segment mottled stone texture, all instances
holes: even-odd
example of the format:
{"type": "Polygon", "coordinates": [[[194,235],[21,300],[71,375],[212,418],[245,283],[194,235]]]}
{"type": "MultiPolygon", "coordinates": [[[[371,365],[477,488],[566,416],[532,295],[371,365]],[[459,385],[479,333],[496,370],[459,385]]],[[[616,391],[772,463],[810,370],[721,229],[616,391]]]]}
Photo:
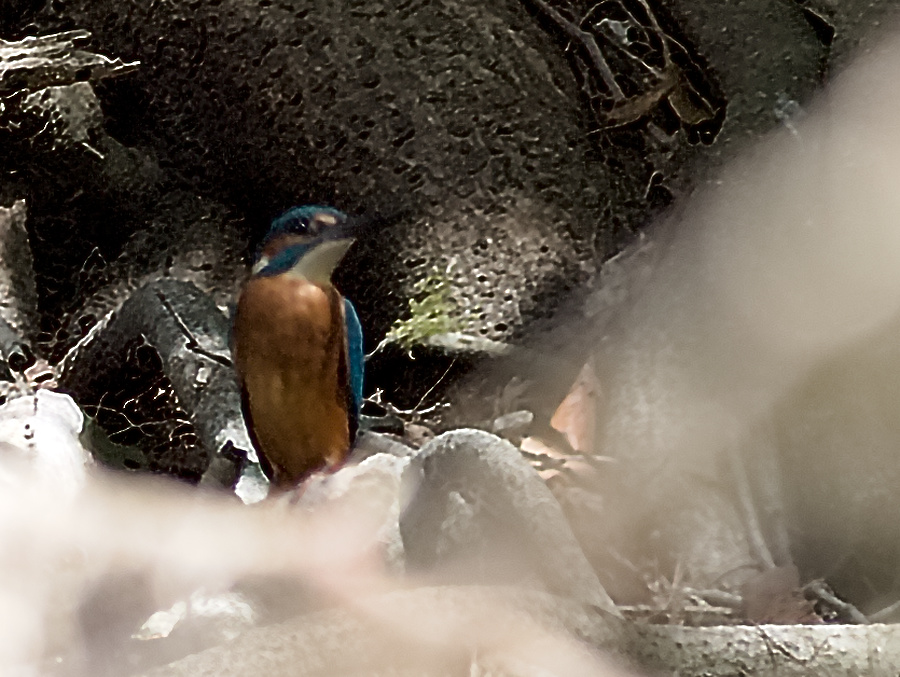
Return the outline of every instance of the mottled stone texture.
{"type": "Polygon", "coordinates": [[[514,585],[529,584],[556,594],[592,604],[613,615],[619,614],[574,537],[560,506],[536,472],[510,443],[484,431],[463,429],[445,433],[425,445],[404,471],[403,483],[407,486],[408,497],[399,521],[408,571],[433,573],[443,580],[485,583],[491,581],[514,585]]]}
{"type": "MultiPolygon", "coordinates": [[[[646,118],[618,131],[597,129],[566,56],[567,40],[530,3],[515,0],[487,3],[458,0],[396,2],[283,0],[126,1],[112,6],[87,0],[60,0],[35,6],[16,4],[31,33],[76,26],[92,31],[96,48],[142,65],[138,72],[101,89],[109,134],[126,145],[146,149],[172,180],[231,208],[248,219],[250,249],[272,216],[299,202],[327,202],[352,212],[410,210],[402,224],[355,248],[339,281],[358,306],[374,341],[403,310],[411,282],[436,269],[452,281],[468,330],[494,338],[509,338],[555,310],[561,297],[586,285],[601,261],[623,243],[666,201],[693,183],[685,162],[697,156],[697,140],[649,129],[646,118]]],[[[723,133],[709,140],[716,155],[731,140],[777,125],[776,99],[803,100],[817,84],[823,52],[799,8],[789,3],[714,1],[702,4],[668,0],[653,9],[727,108],[723,133]]],[[[127,221],[91,229],[116,242],[149,224],[127,221]]],[[[590,3],[571,2],[567,10],[572,16],[589,11],[590,3]]]]}
{"type": "Polygon", "coordinates": [[[805,105],[818,86],[827,64],[828,51],[803,13],[799,3],[776,0],[708,0],[701,2],[686,0],[661,0],[682,32],[694,44],[715,73],[728,101],[728,113],[723,130],[717,141],[731,146],[736,141],[743,145],[789,120],[796,107],[805,105]]]}
{"type": "MultiPolygon", "coordinates": [[[[589,160],[588,122],[562,51],[519,3],[426,2],[384,3],[249,2],[242,0],[172,3],[124,2],[114,8],[86,0],[52,3],[39,21],[86,26],[105,49],[143,64],[129,83],[118,82],[105,92],[112,133],[126,142],[153,147],[164,167],[175,169],[202,193],[239,207],[258,234],[278,211],[302,202],[327,202],[352,212],[413,208],[407,222],[361,247],[345,275],[344,285],[369,317],[377,304],[383,326],[392,318],[385,290],[401,291],[398,282],[437,267],[454,280],[470,322],[494,336],[505,336],[523,313],[540,314],[548,308],[535,302],[542,290],[569,288],[584,280],[598,258],[609,252],[616,228],[597,226],[609,199],[610,172],[602,162],[589,160]]],[[[403,310],[403,298],[394,298],[394,310],[403,310]]]]}
{"type": "MultiPolygon", "coordinates": [[[[825,50],[796,4],[771,0],[754,2],[666,0],[652,5],[662,28],[723,106],[721,132],[701,140],[663,122],[659,106],[623,129],[602,129],[587,106],[562,33],[527,0],[450,0],[383,3],[370,1],[129,0],[111,5],[90,0],[15,2],[0,13],[9,38],[72,28],[90,30],[94,51],[141,64],[134,73],[96,86],[101,105],[86,123],[87,143],[50,149],[24,142],[0,189],[27,198],[44,333],[42,349],[56,359],[145,277],[162,274],[189,280],[224,303],[240,277],[237,255],[250,255],[272,216],[297,203],[326,202],[352,212],[406,212],[400,224],[357,244],[339,273],[339,286],[359,307],[371,349],[397,317],[404,315],[412,282],[434,272],[450,280],[467,331],[496,339],[518,339],[590,285],[600,262],[632,237],[657,210],[695,184],[703,169],[737,143],[780,124],[780,112],[805,101],[819,82],[825,50]]],[[[419,359],[428,369],[411,377],[408,363],[379,356],[369,387],[389,373],[410,407],[444,374],[447,365],[419,359]]],[[[569,16],[587,13],[591,3],[570,2],[569,16]]]]}

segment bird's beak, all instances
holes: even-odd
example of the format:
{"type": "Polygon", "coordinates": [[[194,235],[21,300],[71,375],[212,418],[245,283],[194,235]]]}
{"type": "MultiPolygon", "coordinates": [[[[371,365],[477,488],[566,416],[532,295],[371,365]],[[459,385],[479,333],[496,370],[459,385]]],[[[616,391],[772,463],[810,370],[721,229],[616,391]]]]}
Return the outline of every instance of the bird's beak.
{"type": "Polygon", "coordinates": [[[321,236],[324,240],[331,240],[356,239],[372,225],[372,220],[365,217],[347,217],[343,222],[324,230],[321,236]]]}
{"type": "Polygon", "coordinates": [[[346,240],[354,240],[372,228],[378,222],[370,217],[366,216],[348,216],[345,220],[322,231],[319,237],[323,241],[346,240]]]}
{"type": "Polygon", "coordinates": [[[385,215],[371,215],[349,216],[341,223],[328,229],[323,233],[324,239],[357,239],[364,234],[392,226],[398,222],[409,213],[408,209],[385,215]]]}

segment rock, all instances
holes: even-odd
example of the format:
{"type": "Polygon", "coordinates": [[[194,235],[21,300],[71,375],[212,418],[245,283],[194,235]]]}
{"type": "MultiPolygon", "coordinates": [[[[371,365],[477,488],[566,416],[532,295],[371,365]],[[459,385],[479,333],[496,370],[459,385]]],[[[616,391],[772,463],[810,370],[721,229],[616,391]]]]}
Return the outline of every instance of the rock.
{"type": "Polygon", "coordinates": [[[112,59],[76,48],[77,44],[86,42],[91,35],[83,30],[74,30],[39,37],[29,36],[20,41],[8,41],[0,39],[0,62],[5,76],[0,84],[0,93],[4,96],[14,95],[27,91],[34,91],[71,85],[85,80],[98,81],[102,78],[131,72],[138,64],[124,63],[118,59],[112,59]]]}
{"type": "Polygon", "coordinates": [[[376,453],[383,453],[403,458],[411,456],[415,453],[415,449],[399,441],[388,435],[369,431],[363,431],[358,434],[357,440],[351,453],[350,462],[359,462],[376,453]]]}
{"type": "MultiPolygon", "coordinates": [[[[564,52],[519,2],[488,6],[470,0],[413,4],[387,11],[380,5],[342,1],[323,8],[311,2],[260,3],[243,0],[176,2],[164,12],[137,0],[122,3],[113,15],[84,0],[72,0],[42,9],[33,22],[40,27],[71,21],[92,31],[96,43],[142,63],[128,83],[108,89],[107,113],[207,197],[238,206],[261,235],[271,218],[298,202],[329,202],[349,212],[390,212],[409,207],[412,217],[378,236],[378,247],[359,245],[348,260],[342,282],[369,325],[380,335],[402,311],[413,284],[436,268],[450,280],[462,305],[458,311],[467,332],[503,339],[526,316],[545,314],[551,309],[532,298],[542,289],[554,295],[576,286],[593,269],[596,252],[605,253],[615,234],[597,233],[613,178],[604,163],[591,161],[590,130],[564,52]],[[144,102],[136,112],[135,96],[144,102]]],[[[622,192],[641,193],[643,181],[617,176],[616,181],[634,183],[622,192]]]]}
{"type": "Polygon", "coordinates": [[[179,659],[188,654],[232,641],[246,631],[256,626],[259,620],[253,600],[238,592],[227,592],[213,593],[201,589],[194,592],[185,600],[178,601],[171,608],[153,613],[131,638],[141,643],[131,642],[129,648],[135,656],[134,663],[141,664],[137,659],[152,660],[152,664],[159,664],[179,659]]]}
{"type": "MultiPolygon", "coordinates": [[[[595,275],[598,261],[612,254],[658,206],[655,193],[676,194],[691,185],[694,170],[684,163],[708,152],[676,128],[671,137],[644,124],[598,133],[554,28],[517,1],[492,5],[462,0],[413,4],[388,12],[380,5],[340,2],[326,8],[310,3],[257,3],[246,0],[175,2],[169,12],[132,0],[111,14],[84,0],[47,5],[34,20],[41,27],[70,21],[91,29],[99,46],[141,61],[141,71],[105,89],[108,115],[123,129],[192,181],[194,190],[240,209],[260,234],[271,217],[299,201],[328,201],[348,211],[389,212],[408,207],[411,215],[403,224],[379,235],[377,248],[360,245],[347,261],[341,281],[378,337],[401,313],[414,284],[435,271],[449,280],[459,300],[460,330],[484,339],[507,340],[520,328],[553,314],[554,303],[595,275]],[[303,172],[295,170],[297,157],[304,158],[303,172]],[[136,116],[134,99],[143,102],[136,116]]],[[[712,81],[721,76],[731,138],[742,138],[779,124],[772,110],[778,94],[803,102],[818,82],[823,49],[798,8],[774,2],[736,6],[726,3],[683,6],[673,0],[664,9],[679,29],[666,36],[691,55],[694,75],[712,81]]]]}
{"type": "Polygon", "coordinates": [[[597,652],[640,640],[618,620],[577,602],[534,591],[473,586],[447,586],[400,591],[358,599],[353,606],[302,616],[276,625],[250,630],[230,643],[201,652],[147,673],[145,677],[174,677],[206,675],[225,677],[263,673],[272,677],[318,675],[434,675],[495,674],[523,677],[538,674],[625,677],[597,652]]]}
{"type": "Polygon", "coordinates": [[[79,437],[83,424],[83,413],[68,395],[40,389],[35,395],[16,397],[0,407],[0,483],[7,485],[28,482],[37,482],[64,496],[75,496],[85,483],[88,467],[93,463],[90,455],[80,444],[79,437]]]}
{"type": "MultiPolygon", "coordinates": [[[[328,510],[334,512],[345,511],[351,521],[354,515],[366,515],[365,523],[372,531],[372,540],[377,543],[386,567],[389,572],[401,573],[404,569],[404,549],[399,530],[401,476],[410,459],[410,455],[396,455],[391,453],[379,452],[367,457],[358,464],[345,467],[333,474],[320,473],[309,478],[299,489],[299,498],[295,498],[296,508],[308,510],[328,510]]],[[[371,442],[375,434],[369,433],[364,437],[371,442]]],[[[402,445],[396,444],[399,448],[408,449],[402,445]]]]}
{"type": "MultiPolygon", "coordinates": [[[[166,450],[164,444],[177,435],[175,417],[171,415],[155,426],[156,444],[149,456],[149,470],[164,470],[198,481],[212,461],[216,461],[206,483],[231,489],[244,474],[246,484],[253,485],[259,474],[251,469],[257,460],[241,412],[240,395],[228,348],[229,321],[212,300],[193,284],[171,279],[160,279],[142,286],[69,355],[60,371],[60,381],[85,407],[96,407],[101,414],[115,406],[111,395],[142,372],[164,374],[177,396],[178,404],[187,411],[200,443],[166,450]],[[141,347],[151,358],[129,360],[136,350],[141,347]]],[[[243,495],[249,502],[258,497],[261,487],[248,486],[243,495]]]]}
{"type": "Polygon", "coordinates": [[[492,426],[493,432],[502,437],[520,441],[534,420],[534,414],[527,410],[518,410],[498,417],[493,421],[492,426]]]}
{"type": "MultiPolygon", "coordinates": [[[[252,2],[248,0],[179,0],[166,7],[130,0],[111,13],[86,0],[64,0],[28,12],[31,27],[46,31],[73,24],[91,29],[97,46],[142,63],[139,70],[101,88],[108,129],[131,153],[98,149],[133,172],[97,171],[117,163],[80,158],[63,189],[43,190],[34,225],[44,248],[37,258],[55,267],[45,280],[47,319],[72,312],[69,294],[85,276],[96,286],[93,256],[107,262],[121,255],[146,268],[163,267],[202,218],[199,210],[180,218],[154,218],[164,197],[183,190],[247,216],[247,230],[237,234],[225,218],[211,219],[224,233],[208,243],[243,241],[248,252],[276,214],[297,202],[330,202],[350,212],[391,212],[409,208],[405,222],[356,247],[340,273],[340,286],[357,304],[369,334],[376,342],[403,312],[416,283],[433,274],[446,278],[458,301],[451,347],[458,348],[459,336],[479,339],[467,349],[483,353],[503,348],[552,316],[569,294],[582,294],[596,275],[599,262],[619,249],[671,198],[691,188],[704,165],[726,147],[778,125],[778,101],[803,104],[819,82],[824,50],[800,9],[789,3],[669,2],[658,8],[667,41],[690,61],[690,77],[710,84],[725,107],[723,131],[706,146],[682,128],[660,129],[660,110],[619,129],[599,128],[560,35],[526,3],[513,1],[490,5],[469,0],[418,1],[389,12],[379,3],[252,2]],[[129,173],[147,175],[146,185],[132,181],[133,196],[119,194],[129,173]],[[155,160],[169,173],[153,185],[155,160]]],[[[435,382],[408,377],[414,370],[397,358],[382,371],[404,373],[395,386],[414,401],[435,382]]],[[[215,269],[239,274],[210,247],[196,247],[215,269]]],[[[78,310],[75,324],[89,326],[102,315],[78,310]]],[[[106,273],[131,277],[132,267],[121,265],[106,273]]],[[[230,289],[224,274],[215,281],[230,289]]]]}
{"type": "Polygon", "coordinates": [[[6,337],[0,338],[0,346],[3,356],[14,370],[20,371],[31,366],[35,360],[27,343],[14,344],[18,341],[32,341],[38,315],[33,259],[26,225],[27,215],[25,200],[16,200],[9,208],[0,206],[0,316],[20,337],[11,341],[6,337]]]}
{"type": "Polygon", "coordinates": [[[525,581],[559,595],[595,605],[610,613],[618,613],[583,554],[555,498],[515,447],[494,435],[476,430],[459,430],[441,435],[423,447],[404,473],[403,483],[410,495],[400,519],[400,530],[406,552],[408,572],[443,575],[459,582],[525,581]]]}

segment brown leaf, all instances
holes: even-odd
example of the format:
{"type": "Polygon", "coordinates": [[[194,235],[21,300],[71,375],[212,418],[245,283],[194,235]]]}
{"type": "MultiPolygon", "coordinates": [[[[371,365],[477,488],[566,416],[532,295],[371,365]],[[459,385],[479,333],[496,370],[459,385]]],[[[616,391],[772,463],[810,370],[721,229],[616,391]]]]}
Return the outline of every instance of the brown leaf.
{"type": "Polygon", "coordinates": [[[593,367],[593,361],[589,358],[580,372],[568,394],[559,406],[551,419],[551,426],[564,435],[573,449],[582,453],[593,453],[596,433],[596,408],[602,392],[593,367]]]}

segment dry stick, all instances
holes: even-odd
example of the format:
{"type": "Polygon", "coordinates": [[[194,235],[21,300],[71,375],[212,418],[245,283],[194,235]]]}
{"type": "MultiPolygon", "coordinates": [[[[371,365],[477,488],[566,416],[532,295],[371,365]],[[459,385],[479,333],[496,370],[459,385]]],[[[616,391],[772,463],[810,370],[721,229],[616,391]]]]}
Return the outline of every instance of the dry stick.
{"type": "Polygon", "coordinates": [[[11,42],[0,39],[0,94],[5,95],[53,86],[69,85],[84,79],[83,74],[87,71],[89,81],[112,76],[117,76],[135,70],[139,64],[135,61],[130,63],[77,49],[75,44],[89,40],[90,34],[87,30],[73,30],[40,37],[27,37],[20,41],[11,42]]]}
{"type": "Polygon", "coordinates": [[[870,622],[868,618],[858,610],[855,606],[836,597],[821,580],[815,580],[804,586],[804,591],[808,591],[838,611],[847,615],[854,623],[863,624],[867,624],[870,622]]]}
{"type": "Polygon", "coordinates": [[[898,601],[872,614],[870,614],[868,618],[871,623],[884,623],[894,615],[900,608],[900,601],[898,601]]]}
{"type": "Polygon", "coordinates": [[[741,455],[739,445],[732,443],[727,445],[726,454],[730,469],[735,480],[739,510],[746,527],[749,544],[757,560],[767,569],[775,568],[775,562],[765,540],[753,500],[748,476],[741,455]]]}
{"type": "Polygon", "coordinates": [[[590,57],[592,63],[597,70],[616,101],[623,101],[627,98],[615,80],[614,74],[602,53],[594,36],[567,19],[557,10],[543,0],[532,0],[537,7],[550,19],[563,30],[570,39],[582,45],[590,57]]]}

